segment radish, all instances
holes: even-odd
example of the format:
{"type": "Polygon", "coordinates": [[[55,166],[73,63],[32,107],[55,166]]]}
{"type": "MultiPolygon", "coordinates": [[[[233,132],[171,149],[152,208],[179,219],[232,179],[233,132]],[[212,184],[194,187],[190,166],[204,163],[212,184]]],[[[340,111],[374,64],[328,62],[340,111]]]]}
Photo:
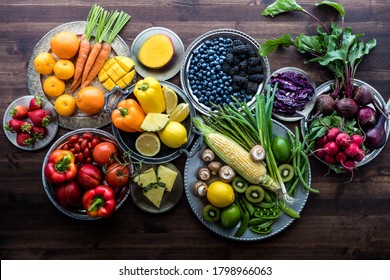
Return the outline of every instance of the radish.
{"type": "Polygon", "coordinates": [[[344,151],[347,156],[353,158],[358,152],[359,148],[357,144],[353,142],[344,150],[344,151]]]}
{"type": "Polygon", "coordinates": [[[364,141],[363,137],[361,135],[355,134],[351,136],[351,140],[352,142],[357,144],[360,148],[361,147],[364,141]]]}
{"type": "Polygon", "coordinates": [[[320,149],[314,152],[316,156],[322,159],[323,157],[324,159],[325,154],[324,150],[320,149]]]}
{"type": "Polygon", "coordinates": [[[335,157],[335,160],[340,163],[342,164],[342,163],[346,161],[347,157],[345,153],[342,151],[341,151],[337,153],[335,157]]]}
{"type": "Polygon", "coordinates": [[[325,162],[329,164],[335,164],[336,162],[335,158],[334,157],[327,154],[325,154],[324,159],[325,162]]]}
{"type": "Polygon", "coordinates": [[[337,144],[338,143],[331,141],[333,142],[329,142],[323,146],[325,147],[323,148],[326,155],[332,156],[336,155],[339,150],[339,148],[337,144]]]}
{"type": "Polygon", "coordinates": [[[365,153],[363,149],[359,148],[358,149],[358,150],[356,154],[354,155],[353,160],[357,162],[358,162],[362,161],[365,157],[365,153]]]}
{"type": "Polygon", "coordinates": [[[323,147],[325,144],[329,142],[327,135],[325,135],[317,139],[317,144],[319,147],[323,147]]]}
{"type": "Polygon", "coordinates": [[[346,171],[351,172],[351,177],[349,181],[348,181],[344,183],[348,183],[352,181],[354,176],[354,170],[356,167],[356,163],[352,159],[348,159],[342,163],[343,169],[346,171]]]}
{"type": "Polygon", "coordinates": [[[335,141],[337,135],[341,132],[339,128],[335,127],[334,127],[330,129],[327,134],[328,141],[335,141]]]}
{"type": "Polygon", "coordinates": [[[339,147],[344,148],[348,147],[351,142],[351,138],[350,137],[347,133],[341,132],[336,136],[336,140],[335,141],[339,147]]]}

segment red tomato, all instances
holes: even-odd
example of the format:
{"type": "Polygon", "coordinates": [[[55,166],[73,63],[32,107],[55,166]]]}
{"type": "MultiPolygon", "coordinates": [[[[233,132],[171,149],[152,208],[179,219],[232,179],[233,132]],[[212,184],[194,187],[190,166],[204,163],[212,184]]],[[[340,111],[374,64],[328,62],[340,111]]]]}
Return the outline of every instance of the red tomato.
{"type": "Polygon", "coordinates": [[[126,185],[129,180],[130,174],[130,170],[128,166],[121,163],[113,163],[106,168],[105,173],[105,179],[108,185],[114,189],[117,189],[126,185]]]}
{"type": "Polygon", "coordinates": [[[109,142],[101,142],[94,147],[93,152],[93,158],[95,162],[102,166],[107,165],[113,162],[114,162],[114,157],[118,157],[118,151],[116,147],[113,143],[109,142]]]}

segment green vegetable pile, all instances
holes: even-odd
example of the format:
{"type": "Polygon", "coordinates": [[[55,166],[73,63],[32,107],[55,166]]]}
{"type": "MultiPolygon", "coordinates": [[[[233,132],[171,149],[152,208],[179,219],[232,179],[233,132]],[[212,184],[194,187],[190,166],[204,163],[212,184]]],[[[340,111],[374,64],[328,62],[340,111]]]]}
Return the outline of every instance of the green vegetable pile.
{"type": "Polygon", "coordinates": [[[346,97],[351,97],[354,88],[353,83],[357,68],[361,62],[363,57],[369,53],[376,45],[376,40],[372,39],[365,43],[359,39],[364,34],[353,34],[351,27],[345,27],[345,11],[343,5],[330,1],[325,1],[315,4],[317,6],[329,6],[335,9],[341,15],[341,26],[334,22],[331,23],[330,30],[313,15],[297,4],[295,0],[276,0],[273,4],[269,5],[262,13],[262,15],[274,17],[279,14],[292,11],[297,11],[302,12],[312,17],[321,25],[317,27],[317,34],[311,36],[302,34],[293,39],[290,34],[283,34],[278,38],[265,41],[259,48],[259,54],[264,57],[273,52],[280,46],[287,48],[291,46],[295,46],[299,53],[311,55],[310,59],[305,60],[305,63],[316,62],[323,66],[328,68],[333,74],[335,79],[334,89],[332,95],[333,98],[341,97],[341,93],[346,97]]]}

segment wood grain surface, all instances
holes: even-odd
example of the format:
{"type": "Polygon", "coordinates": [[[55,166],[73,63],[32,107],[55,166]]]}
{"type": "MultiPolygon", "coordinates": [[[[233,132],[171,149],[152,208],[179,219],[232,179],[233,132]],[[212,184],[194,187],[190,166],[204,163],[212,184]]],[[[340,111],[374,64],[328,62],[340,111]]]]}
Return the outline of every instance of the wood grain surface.
{"type": "MultiPolygon", "coordinates": [[[[228,240],[213,233],[202,225],[192,211],[184,194],[177,206],[169,212],[158,215],[149,214],[141,210],[129,199],[113,217],[97,221],[81,221],[72,219],[64,215],[53,206],[43,190],[41,174],[43,160],[49,147],[33,152],[24,151],[15,147],[0,130],[0,259],[226,259],[390,259],[390,148],[389,143],[374,161],[356,171],[353,182],[348,184],[349,174],[328,173],[328,168],[316,160],[311,158],[312,185],[321,191],[319,195],[311,195],[299,219],[281,233],[269,239],[253,242],[241,242],[228,240]]],[[[136,35],[148,27],[159,26],[171,29],[180,36],[186,48],[198,37],[208,31],[220,28],[231,28],[247,33],[259,42],[288,33],[294,36],[300,33],[315,34],[316,22],[303,13],[290,13],[271,18],[261,16],[261,11],[273,1],[217,0],[199,0],[123,1],[98,1],[104,8],[123,10],[133,16],[131,21],[119,34],[130,47],[136,35]]],[[[46,33],[62,23],[85,20],[93,1],[62,0],[24,1],[20,0],[8,1],[0,0],[0,115],[4,116],[5,110],[14,99],[29,94],[26,79],[28,61],[35,46],[46,33]]],[[[342,0],[346,13],[346,23],[356,33],[364,33],[364,40],[377,38],[377,46],[363,61],[358,70],[356,78],[366,81],[378,90],[386,101],[390,96],[390,25],[389,0],[342,0]]],[[[332,77],[328,71],[315,64],[304,64],[304,57],[291,48],[280,50],[269,56],[271,71],[287,66],[299,67],[308,71],[318,86],[332,77]]],[[[314,8],[315,1],[301,0],[300,4],[326,22],[339,19],[336,13],[328,8],[314,8]]],[[[174,162],[182,172],[186,157],[182,156],[174,162]]],[[[180,85],[179,74],[169,81],[180,85]]],[[[68,131],[60,128],[56,139],[68,131]]],[[[299,124],[285,123],[291,128],[299,124]]],[[[112,131],[108,125],[105,130],[112,131]]]]}

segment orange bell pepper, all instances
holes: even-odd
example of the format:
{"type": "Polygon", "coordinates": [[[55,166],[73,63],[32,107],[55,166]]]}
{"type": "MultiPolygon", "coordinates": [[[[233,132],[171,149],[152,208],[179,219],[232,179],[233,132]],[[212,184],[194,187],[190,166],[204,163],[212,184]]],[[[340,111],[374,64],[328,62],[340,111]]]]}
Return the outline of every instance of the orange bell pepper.
{"type": "Polygon", "coordinates": [[[116,109],[112,112],[111,117],[113,123],[115,127],[124,131],[129,132],[142,132],[142,129],[140,127],[142,123],[145,118],[145,113],[135,99],[128,98],[130,99],[125,99],[119,102],[116,109]]]}

